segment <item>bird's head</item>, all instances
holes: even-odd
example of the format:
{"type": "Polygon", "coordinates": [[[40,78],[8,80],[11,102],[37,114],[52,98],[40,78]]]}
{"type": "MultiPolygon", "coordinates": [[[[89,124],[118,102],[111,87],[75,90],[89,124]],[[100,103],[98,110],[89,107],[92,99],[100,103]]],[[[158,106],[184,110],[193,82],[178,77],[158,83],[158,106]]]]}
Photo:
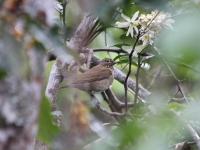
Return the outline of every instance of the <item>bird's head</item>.
{"type": "Polygon", "coordinates": [[[105,58],[101,60],[100,64],[107,67],[111,67],[115,64],[117,63],[115,62],[111,59],[109,58],[105,58]]]}

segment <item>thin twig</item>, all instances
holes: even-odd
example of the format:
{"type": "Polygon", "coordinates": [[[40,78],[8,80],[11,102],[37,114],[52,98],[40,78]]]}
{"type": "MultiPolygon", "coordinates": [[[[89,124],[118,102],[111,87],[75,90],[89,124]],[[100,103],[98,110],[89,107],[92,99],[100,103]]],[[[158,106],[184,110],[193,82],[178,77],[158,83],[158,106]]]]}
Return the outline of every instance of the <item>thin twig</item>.
{"type": "MultiPolygon", "coordinates": [[[[181,94],[187,103],[188,104],[189,104],[188,99],[182,89],[180,85],[180,81],[176,76],[172,70],[169,66],[167,62],[163,59],[162,59],[168,69],[171,73],[176,82],[176,83],[181,94]]],[[[156,52],[160,55],[159,49],[156,47],[154,47],[156,52]]]]}
{"type": "Polygon", "coordinates": [[[196,131],[189,125],[191,124],[187,124],[186,126],[188,129],[190,133],[193,138],[193,139],[195,142],[198,148],[198,150],[200,150],[200,138],[196,131]]]}
{"type": "MultiPolygon", "coordinates": [[[[181,103],[185,103],[186,102],[184,98],[173,98],[169,99],[168,103],[172,102],[181,103]]],[[[193,100],[191,98],[187,98],[188,102],[189,101],[193,100]]]]}
{"type": "Polygon", "coordinates": [[[135,107],[136,109],[137,100],[139,88],[138,84],[139,86],[139,73],[141,65],[141,56],[139,52],[138,55],[138,65],[136,73],[135,77],[136,75],[136,88],[134,102],[135,107]]]}
{"type": "Polygon", "coordinates": [[[105,91],[105,92],[109,98],[109,102],[113,104],[112,105],[119,111],[117,112],[122,112],[120,105],[123,104],[121,101],[119,101],[115,95],[110,88],[105,91]]]}
{"type": "MultiPolygon", "coordinates": [[[[108,97],[108,95],[104,92],[101,93],[103,98],[107,103],[109,107],[112,112],[117,112],[116,108],[115,107],[108,97]]],[[[118,116],[114,116],[114,117],[120,124],[121,121],[119,117],[118,116]]]]}
{"type": "Polygon", "coordinates": [[[176,115],[180,120],[181,118],[181,122],[182,121],[187,125],[185,125],[188,130],[190,133],[198,148],[198,150],[200,150],[200,138],[196,131],[192,128],[190,124],[188,124],[188,121],[180,116],[180,114],[179,114],[175,111],[172,109],[170,109],[170,113],[171,112],[176,115]]]}
{"type": "Polygon", "coordinates": [[[144,30],[145,33],[147,33],[151,28],[149,30],[147,30],[149,26],[150,26],[153,20],[159,15],[160,11],[152,19],[149,23],[145,28],[144,30]],[[147,30],[147,31],[146,30],[147,30]]]}
{"type": "Polygon", "coordinates": [[[140,30],[137,36],[134,44],[132,50],[129,55],[129,69],[125,79],[124,87],[125,91],[125,111],[127,112],[128,109],[127,104],[127,87],[128,89],[127,85],[127,81],[131,73],[132,63],[132,57],[133,53],[135,50],[136,45],[139,39],[141,34],[140,35],[140,30]]]}
{"type": "MultiPolygon", "coordinates": [[[[175,149],[175,147],[180,143],[175,144],[167,147],[165,147],[158,150],[161,150],[171,149],[175,149]]],[[[188,146],[196,144],[195,142],[185,142],[184,144],[188,145],[188,146]]]]}
{"type": "Polygon", "coordinates": [[[108,110],[107,110],[101,106],[102,105],[98,103],[96,106],[98,109],[102,111],[111,116],[124,116],[127,114],[124,113],[112,112],[108,110]]]}
{"type": "Polygon", "coordinates": [[[105,28],[105,46],[108,47],[107,40],[107,39],[106,33],[107,35],[106,31],[107,32],[105,28]]]}
{"type": "Polygon", "coordinates": [[[152,26],[149,28],[148,28],[151,24],[153,20],[157,17],[160,12],[158,12],[152,19],[145,28],[146,29],[141,30],[141,36],[142,36],[152,29],[154,27],[158,25],[158,24],[154,26],[152,26]],[[147,29],[148,29],[148,30],[147,31],[147,29]]]}
{"type": "Polygon", "coordinates": [[[122,125],[115,123],[105,123],[101,125],[104,126],[115,126],[120,127],[122,125]]]}
{"type": "Polygon", "coordinates": [[[101,51],[102,53],[102,51],[106,52],[110,52],[119,53],[117,54],[122,53],[129,53],[124,50],[120,48],[95,48],[94,47],[93,52],[97,52],[101,51]]]}
{"type": "Polygon", "coordinates": [[[106,110],[106,109],[102,107],[100,102],[96,97],[94,94],[90,94],[90,97],[91,101],[95,102],[95,106],[100,110],[104,112],[109,115],[114,116],[123,116],[128,115],[126,113],[112,112],[108,110],[106,110]]]}
{"type": "Polygon", "coordinates": [[[151,82],[147,88],[148,89],[152,86],[156,79],[160,73],[162,71],[158,71],[160,72],[158,73],[154,76],[153,77],[152,81],[151,82]]]}
{"type": "Polygon", "coordinates": [[[65,17],[66,7],[66,6],[68,2],[67,0],[66,2],[62,3],[61,4],[63,8],[63,15],[62,13],[63,25],[65,29],[66,26],[65,17]]]}

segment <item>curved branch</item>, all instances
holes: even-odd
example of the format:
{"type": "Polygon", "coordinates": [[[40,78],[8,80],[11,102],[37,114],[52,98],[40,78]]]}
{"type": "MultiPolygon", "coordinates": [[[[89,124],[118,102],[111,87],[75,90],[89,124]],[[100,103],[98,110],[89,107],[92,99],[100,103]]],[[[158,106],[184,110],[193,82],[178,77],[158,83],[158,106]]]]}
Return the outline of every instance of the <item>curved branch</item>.
{"type": "MultiPolygon", "coordinates": [[[[119,69],[115,68],[114,69],[114,73],[115,79],[121,83],[122,84],[126,83],[125,82],[126,75],[121,71],[119,69]]],[[[151,94],[151,93],[139,84],[138,87],[139,87],[138,96],[143,97],[145,97],[151,94]]],[[[134,91],[136,91],[136,85],[135,81],[131,80],[133,79],[128,78],[127,83],[127,87],[134,91]]],[[[92,60],[93,64],[96,65],[100,62],[100,59],[98,57],[94,56],[93,55],[92,60]]]]}
{"type": "MultiPolygon", "coordinates": [[[[163,61],[165,65],[168,69],[172,75],[175,80],[179,90],[181,94],[187,103],[188,104],[189,104],[188,99],[185,94],[180,85],[180,81],[176,76],[168,64],[163,58],[162,61],[163,61]]],[[[160,55],[159,49],[156,47],[154,47],[156,52],[160,55]]]]}
{"type": "MultiPolygon", "coordinates": [[[[127,82],[131,72],[132,64],[132,57],[133,53],[135,50],[136,45],[139,39],[141,34],[140,35],[140,30],[137,36],[134,44],[132,50],[129,55],[129,67],[128,72],[126,76],[124,85],[125,95],[125,108],[126,112],[128,108],[127,105],[127,90],[128,92],[127,87],[127,82]]],[[[134,104],[136,104],[137,97],[138,93],[137,95],[139,89],[138,88],[138,84],[136,83],[135,93],[136,93],[135,97],[134,104]]],[[[136,69],[139,70],[139,69],[140,68],[136,69]]],[[[139,63],[138,65],[140,65],[139,63]]]]}
{"type": "Polygon", "coordinates": [[[119,53],[117,54],[122,53],[127,53],[127,54],[129,53],[124,50],[119,48],[118,49],[114,48],[95,48],[94,47],[93,52],[97,52],[101,51],[102,52],[110,52],[119,53]]]}
{"type": "Polygon", "coordinates": [[[186,125],[188,129],[191,134],[191,135],[193,138],[199,150],[200,148],[200,137],[199,136],[193,128],[188,124],[186,125]]]}

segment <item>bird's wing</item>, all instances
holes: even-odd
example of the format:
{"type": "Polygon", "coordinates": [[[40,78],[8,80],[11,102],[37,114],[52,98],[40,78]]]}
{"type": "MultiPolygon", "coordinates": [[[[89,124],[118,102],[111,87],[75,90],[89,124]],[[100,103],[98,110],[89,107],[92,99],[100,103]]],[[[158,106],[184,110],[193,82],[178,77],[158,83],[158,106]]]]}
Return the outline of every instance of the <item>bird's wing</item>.
{"type": "Polygon", "coordinates": [[[96,66],[91,69],[83,73],[76,78],[75,81],[74,81],[71,83],[69,84],[77,84],[89,82],[100,81],[98,80],[108,79],[111,74],[112,76],[112,71],[109,69],[105,67],[102,67],[96,66]]]}

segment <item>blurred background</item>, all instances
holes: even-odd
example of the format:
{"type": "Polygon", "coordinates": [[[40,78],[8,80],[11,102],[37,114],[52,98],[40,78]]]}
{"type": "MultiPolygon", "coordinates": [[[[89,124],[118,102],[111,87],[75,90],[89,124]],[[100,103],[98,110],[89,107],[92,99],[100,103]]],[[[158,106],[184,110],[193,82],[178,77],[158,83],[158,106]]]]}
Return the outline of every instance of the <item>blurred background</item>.
{"type": "MultiPolygon", "coordinates": [[[[78,150],[82,149],[93,150],[133,150],[156,150],[172,149],[183,150],[195,150],[200,148],[197,145],[197,140],[200,133],[200,92],[200,44],[200,0],[194,0],[118,0],[114,1],[110,0],[61,0],[57,1],[7,0],[0,2],[0,75],[1,84],[0,91],[2,96],[0,102],[0,108],[5,108],[5,102],[4,93],[8,92],[8,97],[12,95],[12,83],[7,84],[7,80],[21,83],[25,85],[29,83],[39,84],[40,88],[36,87],[35,92],[40,94],[34,97],[40,97],[37,104],[38,108],[34,110],[38,117],[38,131],[35,139],[44,143],[44,149],[63,150],[78,150]],[[127,29],[116,27],[115,23],[119,21],[123,22],[122,13],[131,18],[134,13],[138,11],[141,14],[148,14],[156,10],[171,14],[171,18],[176,22],[172,25],[174,30],[162,28],[161,32],[155,37],[152,45],[147,45],[143,52],[149,54],[141,57],[142,63],[139,74],[137,74],[138,64],[138,57],[133,57],[130,78],[135,81],[138,76],[138,82],[151,94],[145,97],[140,97],[136,107],[130,108],[129,111],[131,115],[123,117],[125,123],[119,123],[116,118],[105,113],[97,109],[91,101],[89,96],[84,92],[77,89],[69,88],[58,91],[56,104],[58,109],[62,114],[60,126],[56,124],[58,114],[51,116],[51,104],[44,94],[56,57],[62,55],[70,59],[75,56],[74,51],[69,49],[66,45],[75,32],[83,17],[92,13],[94,16],[99,18],[99,23],[97,29],[100,29],[97,36],[86,46],[92,49],[94,55],[102,59],[107,57],[121,62],[114,66],[122,71],[126,76],[128,72],[129,52],[124,46],[133,46],[136,39],[126,35],[127,29]],[[122,49],[127,52],[123,53],[109,52],[100,49],[122,49]],[[53,55],[49,57],[50,51],[54,51],[53,55]],[[32,57],[32,49],[34,49],[34,57],[32,57]],[[14,76],[13,80],[9,79],[14,76]]],[[[125,94],[124,85],[115,80],[112,85],[111,89],[119,101],[124,102],[125,94]]],[[[5,127],[9,122],[10,115],[2,109],[0,116],[0,130],[4,131],[5,127]]],[[[110,110],[109,106],[100,93],[97,97],[105,109],[110,110]]],[[[129,102],[134,102],[136,91],[129,90],[127,98],[129,102]]],[[[12,123],[16,125],[21,115],[15,119],[10,119],[12,123]]],[[[20,98],[24,101],[29,98],[20,98]]],[[[136,45],[142,45],[141,41],[136,45]]],[[[31,86],[25,86],[26,90],[31,86]]],[[[64,80],[62,85],[67,84],[64,80]]],[[[23,123],[18,126],[24,126],[23,123]]],[[[29,102],[25,105],[29,106],[29,102]]]]}

